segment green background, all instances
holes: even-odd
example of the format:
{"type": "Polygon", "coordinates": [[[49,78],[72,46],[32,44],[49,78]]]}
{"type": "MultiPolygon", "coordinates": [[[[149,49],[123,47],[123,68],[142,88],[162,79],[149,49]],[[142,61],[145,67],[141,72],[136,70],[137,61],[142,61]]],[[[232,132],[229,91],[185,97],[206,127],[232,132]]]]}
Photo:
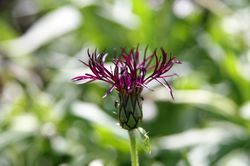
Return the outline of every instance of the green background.
{"type": "Polygon", "coordinates": [[[114,105],[117,95],[115,91],[106,98],[102,98],[109,86],[102,83],[95,83],[80,85],[73,84],[70,78],[85,73],[87,70],[77,59],[87,60],[87,49],[109,52],[108,60],[112,59],[113,51],[122,47],[131,48],[139,45],[142,52],[147,45],[151,52],[156,48],[162,47],[182,61],[182,65],[176,65],[172,71],[178,73],[179,77],[172,77],[169,81],[173,87],[175,100],[171,99],[168,90],[158,85],[154,85],[154,91],[147,91],[143,92],[144,102],[144,119],[142,126],[148,133],[151,140],[152,154],[145,153],[141,145],[139,152],[141,166],[246,166],[250,165],[250,57],[250,2],[245,0],[130,0],[0,0],[0,166],[103,166],[125,166],[130,165],[129,145],[127,133],[117,125],[116,109],[114,105]]]}

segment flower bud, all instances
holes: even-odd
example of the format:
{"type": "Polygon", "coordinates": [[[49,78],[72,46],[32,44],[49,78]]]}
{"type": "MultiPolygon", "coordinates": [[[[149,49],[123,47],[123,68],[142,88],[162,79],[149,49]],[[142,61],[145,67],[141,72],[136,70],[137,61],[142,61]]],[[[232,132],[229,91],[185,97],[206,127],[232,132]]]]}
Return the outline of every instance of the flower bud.
{"type": "Polygon", "coordinates": [[[119,94],[119,99],[118,116],[119,122],[122,128],[126,129],[127,130],[131,130],[137,128],[139,124],[142,120],[143,115],[142,112],[142,99],[140,95],[140,94],[131,93],[125,94],[126,93],[123,93],[119,94]]]}

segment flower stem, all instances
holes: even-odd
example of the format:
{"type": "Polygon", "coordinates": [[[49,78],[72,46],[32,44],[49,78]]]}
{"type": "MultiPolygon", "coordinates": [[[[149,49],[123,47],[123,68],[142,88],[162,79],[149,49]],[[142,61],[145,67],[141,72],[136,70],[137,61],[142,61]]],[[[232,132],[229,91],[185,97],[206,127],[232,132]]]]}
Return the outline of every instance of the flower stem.
{"type": "Polygon", "coordinates": [[[139,162],[138,158],[137,147],[136,141],[135,130],[130,130],[128,131],[129,135],[130,141],[130,146],[131,162],[132,166],[139,166],[139,162]]]}

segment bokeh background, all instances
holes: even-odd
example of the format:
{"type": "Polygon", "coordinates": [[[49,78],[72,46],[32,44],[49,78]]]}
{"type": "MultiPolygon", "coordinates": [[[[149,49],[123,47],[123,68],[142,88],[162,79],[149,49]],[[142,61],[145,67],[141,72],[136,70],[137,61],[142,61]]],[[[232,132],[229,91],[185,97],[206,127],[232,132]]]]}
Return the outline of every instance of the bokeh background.
{"type": "Polygon", "coordinates": [[[176,65],[173,70],[180,77],[174,77],[169,80],[173,86],[175,101],[171,99],[168,90],[158,85],[153,85],[155,91],[144,91],[144,120],[142,126],[148,133],[151,139],[152,153],[147,155],[140,147],[140,161],[143,166],[250,166],[250,28],[250,2],[246,0],[0,0],[0,166],[126,166],[130,165],[129,145],[127,133],[117,125],[116,110],[114,104],[117,96],[115,92],[103,99],[107,86],[102,83],[94,83],[82,85],[77,85],[71,82],[71,78],[77,75],[85,73],[87,69],[77,60],[88,60],[86,52],[89,47],[91,51],[96,48],[100,51],[105,50],[111,54],[110,59],[114,48],[124,47],[128,48],[135,47],[139,44],[142,51],[147,45],[151,51],[155,48],[163,47],[182,61],[182,65],[176,65]]]}

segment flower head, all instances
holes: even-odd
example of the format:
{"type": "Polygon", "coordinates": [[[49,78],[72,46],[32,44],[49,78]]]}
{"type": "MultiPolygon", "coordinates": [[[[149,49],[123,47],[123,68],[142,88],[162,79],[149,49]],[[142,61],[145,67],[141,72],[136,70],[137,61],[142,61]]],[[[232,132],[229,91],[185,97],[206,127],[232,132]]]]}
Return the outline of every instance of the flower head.
{"type": "Polygon", "coordinates": [[[177,74],[167,74],[174,64],[178,64],[181,62],[175,59],[176,58],[168,55],[162,47],[161,49],[161,56],[158,55],[156,50],[151,54],[147,57],[147,48],[146,48],[142,57],[137,49],[131,49],[129,52],[122,48],[119,57],[114,57],[113,61],[114,67],[113,69],[105,66],[105,59],[107,54],[104,52],[99,54],[98,55],[96,51],[92,53],[88,53],[89,59],[88,63],[82,62],[85,65],[91,69],[92,73],[87,73],[83,75],[75,77],[71,80],[75,81],[86,80],[91,81],[100,80],[110,84],[110,88],[106,92],[105,96],[110,93],[115,89],[119,92],[119,103],[118,116],[120,123],[122,127],[129,130],[132,129],[137,128],[139,123],[142,119],[142,113],[141,108],[142,102],[141,93],[144,87],[147,88],[148,83],[154,80],[158,82],[169,89],[170,93],[173,99],[172,89],[166,78],[177,74]]]}

